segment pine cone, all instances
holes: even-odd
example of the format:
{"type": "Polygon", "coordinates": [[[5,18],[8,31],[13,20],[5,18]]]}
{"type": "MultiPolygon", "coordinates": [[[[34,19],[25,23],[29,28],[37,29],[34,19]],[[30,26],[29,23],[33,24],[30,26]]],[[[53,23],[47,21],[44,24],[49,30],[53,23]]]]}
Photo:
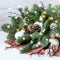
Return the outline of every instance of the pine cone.
{"type": "Polygon", "coordinates": [[[31,31],[29,32],[40,31],[40,26],[37,24],[33,25],[31,23],[28,27],[28,30],[31,31]]]}
{"type": "Polygon", "coordinates": [[[45,54],[49,56],[53,56],[54,54],[55,53],[56,53],[59,47],[59,41],[56,39],[50,39],[50,43],[51,43],[48,49],[45,50],[45,54]]]}
{"type": "Polygon", "coordinates": [[[31,23],[28,27],[28,31],[32,33],[35,29],[34,30],[34,25],[32,24],[31,23]]]}
{"type": "Polygon", "coordinates": [[[40,31],[40,26],[37,24],[35,24],[34,27],[35,31],[40,31]]]}

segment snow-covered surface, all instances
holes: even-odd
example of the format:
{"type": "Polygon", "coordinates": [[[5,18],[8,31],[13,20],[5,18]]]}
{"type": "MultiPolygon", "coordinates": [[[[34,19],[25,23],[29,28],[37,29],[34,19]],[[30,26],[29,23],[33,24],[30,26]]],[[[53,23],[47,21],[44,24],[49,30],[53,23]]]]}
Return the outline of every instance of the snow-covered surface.
{"type": "Polygon", "coordinates": [[[15,49],[12,49],[4,50],[6,45],[4,44],[4,40],[6,40],[7,33],[0,31],[0,60],[60,60],[60,57],[54,57],[56,56],[52,57],[42,56],[37,55],[33,55],[31,56],[23,54],[19,54],[19,51],[15,49]]]}

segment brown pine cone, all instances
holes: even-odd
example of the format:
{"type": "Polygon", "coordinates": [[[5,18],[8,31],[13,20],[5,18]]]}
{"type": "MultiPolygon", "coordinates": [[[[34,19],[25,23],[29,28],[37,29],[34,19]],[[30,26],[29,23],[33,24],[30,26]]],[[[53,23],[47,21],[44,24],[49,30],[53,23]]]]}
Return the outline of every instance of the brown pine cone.
{"type": "Polygon", "coordinates": [[[35,31],[40,31],[40,26],[38,24],[32,25],[34,24],[30,24],[28,27],[28,31],[32,32],[31,33],[35,31]]]}
{"type": "Polygon", "coordinates": [[[33,28],[35,28],[33,24],[30,24],[28,27],[28,31],[32,33],[35,29],[33,28]]]}
{"type": "Polygon", "coordinates": [[[48,41],[52,44],[50,44],[48,49],[45,50],[45,54],[51,56],[53,56],[55,52],[56,53],[58,51],[59,47],[59,41],[56,39],[52,39],[52,38],[48,41]]]}
{"type": "Polygon", "coordinates": [[[34,25],[34,30],[36,31],[40,31],[40,29],[41,27],[37,24],[34,25]]]}

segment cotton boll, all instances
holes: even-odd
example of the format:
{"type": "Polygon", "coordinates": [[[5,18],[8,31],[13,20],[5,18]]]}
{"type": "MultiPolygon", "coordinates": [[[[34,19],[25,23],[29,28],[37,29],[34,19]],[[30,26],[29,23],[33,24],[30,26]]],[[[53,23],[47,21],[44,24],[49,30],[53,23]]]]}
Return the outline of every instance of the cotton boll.
{"type": "Polygon", "coordinates": [[[37,24],[42,28],[43,23],[42,25],[42,23],[37,21],[37,22],[34,23],[34,25],[37,24]]]}
{"type": "Polygon", "coordinates": [[[17,40],[18,37],[22,37],[24,35],[25,31],[23,30],[20,31],[16,33],[15,32],[15,37],[17,40]]]}
{"type": "Polygon", "coordinates": [[[53,45],[58,45],[59,43],[57,39],[52,38],[48,40],[50,41],[49,42],[53,45]]]}
{"type": "Polygon", "coordinates": [[[57,27],[57,24],[53,23],[50,25],[50,29],[53,29],[57,27]]]}

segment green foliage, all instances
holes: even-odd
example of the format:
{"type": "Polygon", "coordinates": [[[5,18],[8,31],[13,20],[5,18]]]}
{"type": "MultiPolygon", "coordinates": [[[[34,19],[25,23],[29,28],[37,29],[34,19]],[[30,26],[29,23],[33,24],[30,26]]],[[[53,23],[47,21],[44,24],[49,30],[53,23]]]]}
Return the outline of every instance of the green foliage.
{"type": "Polygon", "coordinates": [[[36,47],[33,47],[35,43],[36,44],[38,42],[32,42],[34,41],[30,42],[26,45],[21,48],[23,49],[20,49],[20,53],[24,53],[29,52],[29,51],[34,49],[36,47]]]}
{"type": "Polygon", "coordinates": [[[21,14],[21,15],[23,18],[27,16],[27,11],[29,13],[27,6],[25,9],[20,8],[18,9],[21,14]]]}
{"type": "Polygon", "coordinates": [[[9,31],[10,33],[13,28],[11,24],[3,24],[5,25],[1,25],[3,26],[1,27],[3,31],[8,33],[9,31]]]}
{"type": "Polygon", "coordinates": [[[40,42],[42,47],[46,47],[49,43],[49,36],[48,35],[44,35],[41,40],[40,38],[39,40],[40,42]]]}
{"type": "Polygon", "coordinates": [[[47,29],[51,26],[49,25],[54,21],[50,20],[46,20],[44,24],[44,29],[48,30],[47,29]]]}
{"type": "Polygon", "coordinates": [[[8,33],[7,39],[11,40],[15,40],[15,34],[11,34],[13,33],[9,34],[8,33]]]}
{"type": "Polygon", "coordinates": [[[20,53],[25,53],[31,50],[32,50],[32,45],[34,44],[28,43],[27,45],[23,46],[21,50],[20,49],[20,53]]]}
{"type": "Polygon", "coordinates": [[[20,37],[17,39],[16,38],[16,43],[20,44],[24,42],[26,43],[30,42],[31,38],[29,34],[25,34],[24,36],[20,37]]]}
{"type": "Polygon", "coordinates": [[[51,30],[50,31],[50,35],[53,34],[59,33],[60,35],[60,26],[58,25],[57,27],[51,30]]]}
{"type": "Polygon", "coordinates": [[[32,40],[34,41],[38,40],[39,36],[39,32],[33,32],[31,35],[32,40]]]}
{"type": "MultiPolygon", "coordinates": [[[[32,8],[31,9],[30,11],[28,8],[29,7],[23,8],[25,9],[21,8],[18,9],[21,15],[20,17],[14,16],[10,16],[12,24],[5,24],[2,26],[2,30],[8,33],[9,33],[7,37],[7,39],[14,40],[15,40],[15,34],[17,31],[18,28],[19,32],[22,28],[22,27],[26,25],[27,27],[26,26],[27,29],[25,33],[21,38],[20,36],[17,40],[16,38],[16,43],[20,44],[23,43],[21,44],[26,43],[28,43],[26,45],[21,48],[23,49],[20,49],[21,54],[22,53],[25,53],[35,48],[36,48],[36,43],[39,41],[40,42],[42,47],[44,48],[45,46],[46,48],[49,43],[49,39],[51,38],[50,35],[53,34],[59,33],[60,35],[60,6],[53,6],[53,8],[51,4],[48,5],[46,9],[43,8],[38,6],[37,4],[34,4],[32,8]],[[39,32],[33,31],[33,33],[30,33],[28,30],[28,26],[31,24],[33,24],[37,21],[43,24],[43,25],[40,30],[39,32]],[[52,29],[50,29],[51,22],[52,23],[54,23],[58,25],[56,28],[52,29]],[[40,17],[42,17],[42,21],[40,21],[40,17]],[[55,23],[55,21],[56,20],[59,22],[55,23]]],[[[60,38],[56,38],[59,39],[60,41],[60,38]]]]}

